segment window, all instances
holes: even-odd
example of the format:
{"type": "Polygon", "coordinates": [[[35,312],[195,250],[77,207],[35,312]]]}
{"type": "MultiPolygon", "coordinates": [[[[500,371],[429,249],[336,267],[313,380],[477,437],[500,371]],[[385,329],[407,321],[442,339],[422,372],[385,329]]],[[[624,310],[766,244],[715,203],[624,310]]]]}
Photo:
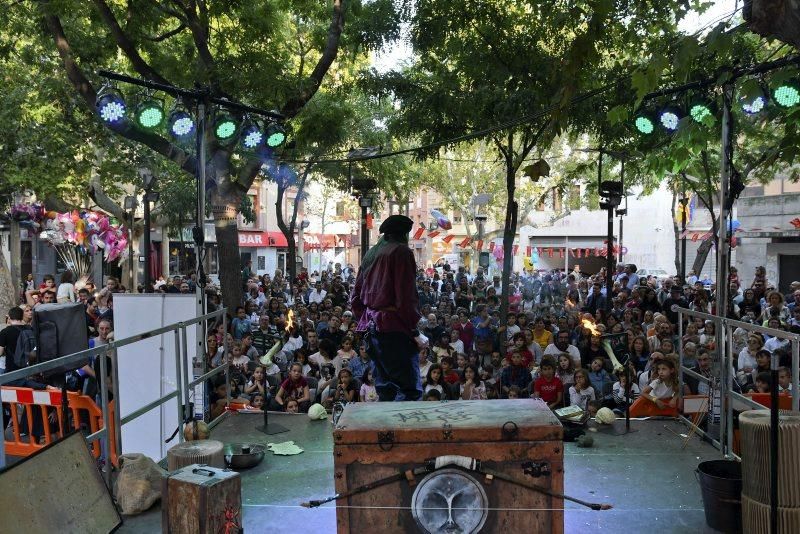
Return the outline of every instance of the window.
{"type": "Polygon", "coordinates": [[[455,224],[461,224],[462,222],[462,215],[460,211],[453,211],[452,214],[452,223],[455,224]]]}

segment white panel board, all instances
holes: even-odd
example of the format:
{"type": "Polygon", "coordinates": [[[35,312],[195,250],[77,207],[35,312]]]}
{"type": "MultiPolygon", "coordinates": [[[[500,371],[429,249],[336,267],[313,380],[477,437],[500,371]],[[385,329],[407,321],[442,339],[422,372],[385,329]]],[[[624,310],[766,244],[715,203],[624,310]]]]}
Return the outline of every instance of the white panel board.
{"type": "MultiPolygon", "coordinates": [[[[119,379],[119,408],[121,418],[154,400],[177,389],[175,335],[171,332],[122,347],[118,351],[119,379]]],[[[196,317],[194,296],[173,294],[120,294],[114,296],[115,339],[121,339],[196,317]]],[[[163,405],[122,426],[122,453],[140,452],[157,461],[166,456],[166,450],[177,442],[177,438],[168,444],[163,443],[174,431],[179,423],[177,401],[173,399],[163,405]]],[[[196,338],[196,327],[187,328],[187,345],[189,354],[185,355],[191,377],[192,353],[196,338]]]]}

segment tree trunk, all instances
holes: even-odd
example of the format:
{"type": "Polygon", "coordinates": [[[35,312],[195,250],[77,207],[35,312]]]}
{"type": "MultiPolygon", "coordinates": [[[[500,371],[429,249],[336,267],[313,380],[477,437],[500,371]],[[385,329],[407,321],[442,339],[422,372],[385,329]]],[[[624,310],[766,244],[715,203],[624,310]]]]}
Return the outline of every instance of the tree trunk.
{"type": "Polygon", "coordinates": [[[717,238],[717,234],[718,226],[716,218],[713,219],[711,232],[712,236],[706,240],[698,247],[697,254],[693,263],[692,269],[698,277],[702,270],[707,259],[709,253],[717,238]]]}
{"type": "MultiPolygon", "coordinates": [[[[501,275],[502,290],[500,306],[500,326],[506,326],[509,306],[509,293],[510,277],[513,266],[512,250],[516,231],[518,211],[518,204],[514,198],[516,185],[515,180],[515,171],[513,163],[513,142],[510,142],[508,149],[511,156],[507,157],[506,168],[507,205],[505,222],[503,234],[503,247],[504,253],[502,277],[501,275]]],[[[505,355],[505,337],[502,332],[499,336],[501,354],[505,355]]]]}
{"type": "Polygon", "coordinates": [[[296,252],[297,248],[294,236],[298,207],[301,202],[307,178],[315,162],[311,161],[305,167],[298,183],[297,188],[297,193],[288,227],[285,221],[283,213],[283,203],[285,194],[288,184],[279,182],[276,200],[276,216],[278,227],[286,238],[288,247],[287,264],[286,273],[289,284],[293,284],[296,277],[296,252]]]}
{"type": "Polygon", "coordinates": [[[681,268],[680,245],[681,239],[680,235],[681,231],[676,219],[674,215],[677,204],[677,191],[673,190],[672,194],[671,211],[671,217],[673,226],[674,240],[674,262],[676,269],[675,273],[681,273],[681,268]]]}
{"type": "Polygon", "coordinates": [[[241,305],[243,286],[241,274],[242,268],[238,242],[238,233],[236,215],[240,200],[236,195],[227,195],[223,197],[214,194],[212,211],[215,223],[215,230],[218,252],[219,277],[223,304],[231,315],[235,312],[236,307],[241,305]]]}
{"type": "Polygon", "coordinates": [[[18,301],[19,288],[15,288],[12,283],[11,275],[5,255],[0,250],[0,313],[2,317],[6,317],[7,313],[18,301]]]}

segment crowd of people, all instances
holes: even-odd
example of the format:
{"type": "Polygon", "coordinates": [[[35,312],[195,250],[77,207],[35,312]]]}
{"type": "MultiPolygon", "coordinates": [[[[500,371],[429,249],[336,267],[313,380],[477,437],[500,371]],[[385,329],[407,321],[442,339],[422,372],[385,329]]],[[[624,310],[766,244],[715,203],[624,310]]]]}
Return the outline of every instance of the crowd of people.
{"type": "MultiPolygon", "coordinates": [[[[618,265],[609,292],[604,271],[586,276],[578,270],[513,273],[510,278],[507,319],[501,322],[501,276],[478,270],[445,267],[417,271],[417,298],[422,318],[417,328],[427,341],[419,351],[418,367],[425,401],[538,397],[554,409],[574,405],[591,414],[603,406],[620,411],[630,402],[632,412],[643,414],[670,413],[677,409],[680,347],[684,353],[683,365],[709,378],[716,358],[714,322],[697,319],[684,322],[681,338],[673,305],[713,314],[716,286],[707,277],[700,281],[691,272],[685,283],[678,278],[639,277],[635,265],[618,265]],[[628,368],[612,365],[611,353],[628,368]]],[[[229,387],[223,376],[210,385],[212,417],[225,410],[227,397],[244,407],[303,412],[316,402],[330,409],[336,403],[375,402],[374,365],[349,304],[357,269],[337,264],[322,272],[304,273],[289,282],[282,272],[258,276],[245,269],[242,276],[244,298],[241,306],[229,312],[230,320],[209,325],[205,354],[198,363],[206,371],[229,361],[232,371],[229,387]]],[[[100,290],[89,283],[76,284],[68,270],[58,278],[46,275],[37,287],[30,278],[20,307],[10,310],[0,337],[0,356],[5,358],[3,373],[15,370],[16,338],[30,325],[33,309],[44,303],[80,302],[85,306],[91,346],[113,340],[113,294],[126,290],[111,277],[100,290]]],[[[727,316],[781,330],[800,330],[800,283],[795,282],[789,295],[777,292],[760,267],[749,285],[732,268],[727,316]]],[[[732,338],[737,385],[744,391],[770,391],[769,358],[774,351],[781,355],[780,391],[791,394],[789,345],[781,340],[737,329],[732,338]]],[[[197,283],[194,273],[155,282],[156,292],[193,293],[197,283]]],[[[97,371],[90,361],[68,381],[73,388],[88,390],[97,371]]],[[[706,383],[687,376],[684,393],[707,394],[706,383]]],[[[210,310],[220,305],[218,289],[206,287],[210,310]]],[[[44,387],[33,379],[16,385],[44,387]]]]}
{"type": "MultiPolygon", "coordinates": [[[[685,284],[677,278],[638,277],[635,265],[619,265],[609,294],[605,288],[605,271],[587,277],[578,270],[568,273],[556,271],[512,274],[508,293],[509,309],[505,324],[500,319],[501,277],[478,268],[473,275],[463,267],[421,270],[417,273],[417,297],[422,318],[418,328],[428,342],[419,351],[419,368],[424,400],[483,399],[539,397],[555,409],[575,404],[591,414],[604,406],[621,412],[629,402],[635,415],[670,414],[676,411],[679,394],[679,350],[683,346],[685,366],[709,378],[716,357],[714,323],[701,320],[685,321],[681,339],[673,305],[714,314],[715,284],[690,273],[685,284]],[[604,342],[609,339],[618,361],[628,361],[628,370],[614,366],[604,342]],[[610,314],[605,310],[608,297],[612,300],[610,314]]],[[[229,392],[217,383],[214,400],[218,411],[222,409],[226,392],[241,405],[302,412],[317,401],[329,409],[335,402],[377,402],[373,378],[374,366],[349,304],[356,272],[352,265],[337,265],[320,273],[304,273],[290,284],[279,271],[273,276],[245,276],[246,300],[235,312],[227,333],[219,324],[209,336],[206,363],[212,367],[228,361],[236,368],[229,392]],[[269,359],[262,358],[277,341],[280,349],[269,359]]],[[[789,298],[774,290],[759,268],[752,283],[744,286],[734,269],[731,275],[729,317],[782,330],[800,329],[800,284],[795,283],[789,298]]],[[[768,354],[777,349],[781,355],[780,391],[791,393],[788,344],[771,337],[735,332],[733,346],[737,383],[742,391],[768,391],[768,354]]],[[[686,377],[684,393],[707,394],[706,383],[686,377]]]]}

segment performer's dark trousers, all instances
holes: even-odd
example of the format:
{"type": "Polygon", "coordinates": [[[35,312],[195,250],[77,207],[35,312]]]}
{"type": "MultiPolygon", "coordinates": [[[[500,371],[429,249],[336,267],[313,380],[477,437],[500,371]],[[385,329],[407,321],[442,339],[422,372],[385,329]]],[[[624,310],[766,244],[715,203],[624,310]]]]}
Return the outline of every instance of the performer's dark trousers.
{"type": "Polygon", "coordinates": [[[380,401],[408,400],[412,401],[421,399],[423,393],[419,374],[418,349],[415,340],[406,334],[395,332],[372,332],[369,337],[370,349],[370,354],[375,364],[375,385],[380,401]]]}

